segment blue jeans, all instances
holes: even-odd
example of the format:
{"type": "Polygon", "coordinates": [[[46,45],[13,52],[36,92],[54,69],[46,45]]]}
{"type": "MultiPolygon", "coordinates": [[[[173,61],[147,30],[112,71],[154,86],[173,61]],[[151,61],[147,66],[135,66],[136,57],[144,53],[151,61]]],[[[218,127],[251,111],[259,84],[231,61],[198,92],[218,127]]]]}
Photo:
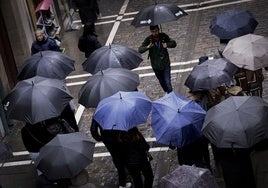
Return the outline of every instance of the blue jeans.
{"type": "Polygon", "coordinates": [[[168,93],[172,92],[173,88],[172,90],[171,79],[171,68],[169,67],[167,67],[163,70],[159,70],[153,69],[154,72],[156,76],[159,81],[160,84],[164,91],[168,93]]]}

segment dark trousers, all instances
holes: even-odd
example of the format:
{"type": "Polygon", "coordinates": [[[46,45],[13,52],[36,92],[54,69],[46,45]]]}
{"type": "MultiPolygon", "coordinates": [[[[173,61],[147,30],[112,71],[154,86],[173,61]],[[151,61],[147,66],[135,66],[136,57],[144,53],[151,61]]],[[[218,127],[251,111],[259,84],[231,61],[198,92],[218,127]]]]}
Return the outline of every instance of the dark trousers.
{"type": "Polygon", "coordinates": [[[153,182],[153,173],[150,162],[146,159],[140,164],[130,164],[127,166],[128,170],[131,175],[133,179],[134,185],[137,188],[152,188],[153,182]],[[143,184],[142,178],[142,174],[144,177],[144,182],[143,184]]]}
{"type": "Polygon", "coordinates": [[[172,90],[171,79],[171,68],[169,67],[167,67],[163,70],[159,70],[153,69],[154,72],[156,76],[159,81],[160,84],[164,91],[168,93],[172,92],[173,88],[172,90]]]}

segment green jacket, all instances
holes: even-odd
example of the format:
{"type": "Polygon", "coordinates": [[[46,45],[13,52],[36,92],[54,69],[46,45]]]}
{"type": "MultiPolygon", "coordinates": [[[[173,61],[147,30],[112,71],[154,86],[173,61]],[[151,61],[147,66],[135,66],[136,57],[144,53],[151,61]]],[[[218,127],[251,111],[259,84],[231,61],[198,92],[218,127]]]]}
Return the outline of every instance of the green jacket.
{"type": "Polygon", "coordinates": [[[147,47],[151,42],[153,39],[152,35],[151,35],[147,37],[139,48],[138,51],[141,53],[143,53],[149,50],[148,58],[150,58],[152,68],[158,70],[164,70],[165,68],[170,66],[170,63],[169,54],[167,48],[169,48],[175,48],[176,46],[176,41],[175,41],[168,36],[167,34],[163,33],[159,33],[159,35],[160,41],[164,41],[167,43],[167,47],[166,49],[165,47],[164,49],[161,43],[160,45],[160,49],[156,44],[150,48],[148,49],[147,47]]]}

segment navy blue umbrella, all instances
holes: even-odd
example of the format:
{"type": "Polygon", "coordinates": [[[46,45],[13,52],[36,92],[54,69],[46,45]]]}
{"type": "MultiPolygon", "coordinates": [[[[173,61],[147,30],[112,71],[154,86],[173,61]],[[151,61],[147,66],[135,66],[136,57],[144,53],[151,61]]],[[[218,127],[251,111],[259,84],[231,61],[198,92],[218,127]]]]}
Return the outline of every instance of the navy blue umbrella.
{"type": "Polygon", "coordinates": [[[229,40],[246,34],[253,33],[258,24],[258,23],[250,12],[246,10],[238,9],[230,9],[221,13],[214,18],[211,22],[210,29],[211,33],[219,37],[220,39],[225,40],[229,40]]]}
{"type": "Polygon", "coordinates": [[[183,96],[173,92],[172,92],[167,95],[157,100],[152,103],[152,121],[151,125],[156,138],[157,142],[171,146],[179,147],[180,148],[186,145],[191,143],[201,137],[201,130],[202,126],[206,113],[197,103],[183,96]]]}
{"type": "Polygon", "coordinates": [[[151,102],[149,98],[143,93],[135,91],[127,92],[120,91],[115,94],[100,101],[97,107],[94,115],[94,119],[98,122],[103,129],[110,130],[118,130],[127,131],[132,128],[138,125],[138,124],[145,123],[151,111],[151,102]]]}

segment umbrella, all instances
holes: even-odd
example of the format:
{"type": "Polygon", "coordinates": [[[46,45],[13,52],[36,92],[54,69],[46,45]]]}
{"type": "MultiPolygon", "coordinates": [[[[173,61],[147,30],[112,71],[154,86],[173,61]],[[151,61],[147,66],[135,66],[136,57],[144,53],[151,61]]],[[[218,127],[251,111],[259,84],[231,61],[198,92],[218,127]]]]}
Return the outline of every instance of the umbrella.
{"type": "Polygon", "coordinates": [[[51,4],[52,4],[53,0],[44,0],[40,2],[37,6],[35,10],[35,12],[37,12],[41,10],[48,10],[49,9],[51,4]]]}
{"type": "Polygon", "coordinates": [[[208,110],[204,123],[202,130],[203,134],[215,145],[220,148],[248,148],[252,146],[262,140],[268,136],[268,128],[267,124],[268,120],[268,105],[262,98],[255,96],[232,96],[223,101],[217,105],[208,110]]]}
{"type": "Polygon", "coordinates": [[[138,12],[131,24],[132,25],[136,27],[144,26],[157,25],[168,22],[177,20],[182,17],[188,15],[186,12],[174,4],[156,4],[145,8],[138,12]]]}
{"type": "Polygon", "coordinates": [[[214,34],[220,38],[220,39],[229,40],[246,34],[253,33],[258,24],[258,23],[250,12],[246,10],[238,9],[230,9],[223,12],[218,15],[211,21],[210,30],[212,34],[214,34]]]}
{"type": "Polygon", "coordinates": [[[63,53],[54,51],[42,51],[38,53],[33,55],[26,60],[18,76],[18,80],[23,80],[37,75],[39,76],[51,78],[64,79],[71,72],[75,70],[74,65],[74,61],[70,57],[63,53]]]}
{"type": "Polygon", "coordinates": [[[53,138],[53,139],[40,149],[40,153],[37,159],[36,164],[37,168],[42,172],[51,180],[66,178],[72,178],[78,174],[93,161],[93,157],[95,145],[95,143],[89,140],[85,135],[80,132],[74,132],[76,133],[63,134],[59,134],[53,138]]]}
{"type": "Polygon", "coordinates": [[[157,100],[152,102],[152,121],[151,125],[156,138],[157,142],[171,146],[175,146],[180,148],[192,142],[201,137],[201,130],[202,126],[205,116],[206,112],[195,102],[185,97],[173,92],[172,92],[157,100]]]}
{"type": "Polygon", "coordinates": [[[223,52],[223,56],[239,67],[241,68],[248,69],[254,71],[268,66],[268,38],[258,35],[252,34],[248,34],[243,36],[230,40],[225,48],[223,52]]]}
{"type": "Polygon", "coordinates": [[[103,129],[112,130],[118,130],[127,131],[132,128],[139,124],[146,122],[149,114],[151,111],[151,102],[149,98],[143,93],[137,91],[127,92],[120,91],[115,94],[100,101],[97,107],[94,115],[94,119],[98,122],[103,129]]]}
{"type": "Polygon", "coordinates": [[[6,97],[3,101],[3,103],[6,113],[9,118],[27,122],[33,124],[50,118],[59,116],[65,107],[69,102],[72,98],[68,89],[63,81],[56,79],[52,79],[36,76],[35,77],[21,81],[19,81],[16,85],[6,97]]]}
{"type": "Polygon", "coordinates": [[[132,49],[122,45],[121,45],[112,44],[108,46],[104,46],[94,51],[82,65],[84,70],[90,73],[94,74],[101,70],[104,70],[108,68],[125,68],[131,70],[139,66],[139,65],[143,60],[140,53],[132,49]]]}
{"type": "Polygon", "coordinates": [[[135,73],[134,73],[129,70],[122,68],[109,68],[107,69],[99,72],[90,77],[80,90],[78,96],[79,101],[78,102],[88,108],[94,108],[98,106],[99,101],[114,94],[119,91],[132,91],[136,90],[138,85],[139,85],[139,76],[135,73]]]}
{"type": "Polygon", "coordinates": [[[218,58],[220,59],[214,59],[205,61],[205,62],[194,67],[190,74],[187,78],[185,82],[185,85],[191,89],[193,91],[203,90],[207,90],[215,88],[233,79],[233,76],[236,72],[238,68],[227,60],[223,58],[218,58]]]}
{"type": "Polygon", "coordinates": [[[7,142],[0,141],[0,162],[6,162],[4,161],[13,157],[13,154],[11,146],[6,143],[7,142]]]}

